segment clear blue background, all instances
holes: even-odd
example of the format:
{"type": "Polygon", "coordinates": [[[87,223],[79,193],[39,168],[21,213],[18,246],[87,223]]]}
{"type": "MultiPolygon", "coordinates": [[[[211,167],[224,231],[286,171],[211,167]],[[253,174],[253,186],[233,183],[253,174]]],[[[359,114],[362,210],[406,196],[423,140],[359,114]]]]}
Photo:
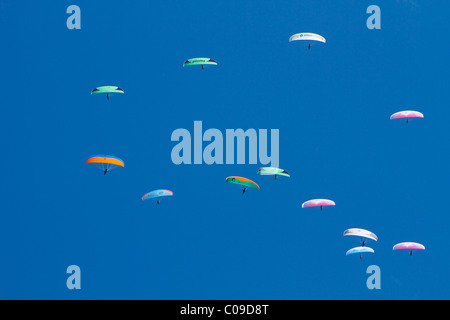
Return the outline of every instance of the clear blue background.
{"type": "Polygon", "coordinates": [[[450,299],[448,232],[450,220],[448,205],[450,147],[448,128],[450,113],[448,101],[449,1],[238,1],[0,1],[1,133],[0,299],[450,299]],[[174,165],[171,160],[171,133],[179,127],[193,131],[194,120],[203,120],[203,129],[280,129],[280,167],[291,173],[291,179],[257,176],[258,165],[174,165]],[[376,232],[380,240],[372,245],[376,253],[362,258],[345,256],[345,252],[359,243],[341,236],[344,230],[355,226],[376,232]],[[127,166],[104,176],[96,167],[85,164],[87,157],[101,152],[122,158],[127,166]],[[316,32],[326,37],[328,43],[308,49],[300,44],[287,42],[291,35],[300,32],[316,32]],[[249,190],[243,197],[239,188],[223,181],[232,174],[256,180],[262,190],[249,190]],[[141,201],[142,194],[158,188],[172,189],[175,195],[159,204],[141,201]],[[409,123],[388,120],[391,113],[407,109],[422,111],[426,117],[409,123]],[[66,289],[66,268],[73,264],[81,267],[81,290],[66,289]],[[67,7],[73,3],[81,7],[81,30],[66,29],[67,7]],[[381,30],[368,30],[366,8],[373,3],[381,7],[381,30]],[[186,59],[199,56],[215,58],[220,65],[206,68],[181,68],[186,59]],[[428,249],[409,256],[407,252],[393,252],[392,245],[404,241],[418,241],[428,249]],[[332,209],[301,209],[301,203],[312,198],[332,198],[337,204],[332,209]],[[369,290],[366,286],[368,265],[381,267],[381,290],[369,290]],[[89,95],[99,85],[119,85],[126,93],[110,98],[89,95]]]}

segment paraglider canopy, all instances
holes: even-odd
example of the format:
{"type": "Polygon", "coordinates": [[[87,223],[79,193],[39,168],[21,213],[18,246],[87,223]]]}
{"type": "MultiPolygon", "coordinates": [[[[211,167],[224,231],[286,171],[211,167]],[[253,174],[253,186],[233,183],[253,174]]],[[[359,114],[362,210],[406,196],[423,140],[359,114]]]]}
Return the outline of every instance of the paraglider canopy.
{"type": "Polygon", "coordinates": [[[254,182],[253,181],[246,178],[235,176],[229,176],[231,177],[227,177],[225,180],[226,183],[232,183],[237,184],[243,187],[243,195],[248,187],[251,188],[258,190],[261,188],[254,182]]]}
{"type": "Polygon", "coordinates": [[[359,247],[355,247],[351,249],[346,252],[346,256],[355,254],[359,254],[360,255],[360,259],[362,259],[362,255],[368,253],[374,253],[374,250],[371,248],[364,246],[365,247],[361,246],[359,247]]]}
{"type": "Polygon", "coordinates": [[[86,162],[87,163],[97,164],[98,167],[104,171],[104,176],[109,171],[117,167],[117,166],[124,167],[124,162],[119,158],[113,156],[107,155],[94,155],[87,159],[86,162]]]}
{"type": "Polygon", "coordinates": [[[289,42],[300,40],[303,41],[308,44],[308,50],[310,49],[312,44],[321,42],[322,43],[326,43],[326,39],[322,36],[314,33],[310,33],[306,32],[307,33],[298,33],[293,35],[289,38],[289,42]]]}
{"type": "Polygon", "coordinates": [[[274,167],[263,167],[259,169],[258,168],[257,174],[264,175],[275,175],[275,180],[277,176],[283,176],[290,177],[290,174],[286,171],[282,169],[274,167]]]}
{"type": "Polygon", "coordinates": [[[147,193],[142,196],[142,200],[146,200],[159,197],[166,196],[173,196],[173,192],[169,190],[163,189],[159,189],[147,193]]]}
{"type": "Polygon", "coordinates": [[[215,60],[208,58],[192,58],[187,60],[183,63],[183,67],[187,66],[200,65],[202,66],[202,70],[204,65],[217,65],[217,63],[215,60]]]}
{"type": "Polygon", "coordinates": [[[319,206],[321,209],[322,211],[322,207],[325,206],[335,206],[335,202],[331,200],[325,199],[313,199],[307,201],[302,204],[302,208],[315,207],[319,206]]]}
{"type": "Polygon", "coordinates": [[[93,94],[106,93],[107,99],[108,101],[109,99],[109,95],[115,93],[124,93],[124,90],[116,86],[101,86],[95,88],[91,91],[91,95],[93,94]]]}
{"type": "Polygon", "coordinates": [[[324,43],[326,43],[326,39],[322,36],[318,34],[305,32],[306,33],[298,33],[293,35],[289,38],[289,42],[296,41],[296,40],[313,41],[318,41],[324,43]]]}
{"type": "Polygon", "coordinates": [[[424,118],[424,116],[421,112],[409,110],[405,110],[407,111],[400,111],[395,113],[390,116],[390,120],[397,119],[406,119],[407,124],[408,123],[410,118],[424,118]]]}
{"type": "Polygon", "coordinates": [[[362,246],[369,240],[377,241],[378,237],[373,233],[367,230],[358,228],[351,228],[344,231],[343,236],[350,236],[354,237],[359,240],[362,241],[362,246]]]}
{"type": "Polygon", "coordinates": [[[161,197],[168,196],[173,196],[173,192],[169,190],[163,189],[157,189],[159,190],[154,190],[145,194],[142,196],[142,200],[157,199],[157,204],[161,203],[160,202],[159,198],[161,197]]]}
{"type": "Polygon", "coordinates": [[[101,87],[97,87],[91,91],[91,94],[106,93],[124,93],[124,90],[116,86],[99,86],[101,87]]]}
{"type": "Polygon", "coordinates": [[[410,255],[412,255],[414,249],[415,250],[425,250],[425,246],[419,243],[413,242],[402,242],[393,246],[393,250],[410,250],[410,255]]]}

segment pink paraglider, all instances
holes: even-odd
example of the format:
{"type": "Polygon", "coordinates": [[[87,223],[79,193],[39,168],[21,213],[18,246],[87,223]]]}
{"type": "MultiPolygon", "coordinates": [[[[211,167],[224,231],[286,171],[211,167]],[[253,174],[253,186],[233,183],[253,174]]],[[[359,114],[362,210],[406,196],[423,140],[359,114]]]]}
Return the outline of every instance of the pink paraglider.
{"type": "Polygon", "coordinates": [[[417,111],[405,110],[407,111],[403,111],[397,112],[391,115],[390,118],[391,120],[396,119],[406,119],[406,123],[410,122],[409,121],[409,118],[424,118],[424,115],[421,113],[417,111]]]}
{"type": "Polygon", "coordinates": [[[403,242],[395,245],[394,244],[393,250],[410,250],[410,257],[412,254],[413,250],[425,250],[425,246],[419,243],[413,242],[403,242]]]}
{"type": "Polygon", "coordinates": [[[321,212],[323,207],[324,206],[335,206],[335,202],[331,200],[325,199],[313,199],[307,201],[302,204],[302,208],[313,207],[314,207],[320,206],[321,212]]]}

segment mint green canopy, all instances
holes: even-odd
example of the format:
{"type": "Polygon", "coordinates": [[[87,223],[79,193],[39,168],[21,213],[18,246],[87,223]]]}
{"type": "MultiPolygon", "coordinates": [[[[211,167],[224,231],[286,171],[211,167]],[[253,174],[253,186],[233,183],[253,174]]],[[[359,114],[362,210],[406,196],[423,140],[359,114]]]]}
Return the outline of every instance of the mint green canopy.
{"type": "Polygon", "coordinates": [[[282,169],[274,167],[263,167],[259,169],[258,168],[257,174],[264,175],[275,175],[275,180],[277,176],[283,176],[290,177],[290,174],[286,171],[282,169]]]}
{"type": "Polygon", "coordinates": [[[203,70],[203,66],[206,65],[217,65],[217,63],[215,60],[208,58],[192,58],[190,59],[189,59],[183,63],[183,67],[186,66],[201,65],[203,70]]]}
{"type": "Polygon", "coordinates": [[[94,94],[102,93],[106,93],[107,96],[107,100],[109,100],[109,94],[114,93],[124,93],[124,90],[116,86],[99,86],[101,87],[97,87],[91,91],[91,95],[94,94]]]}

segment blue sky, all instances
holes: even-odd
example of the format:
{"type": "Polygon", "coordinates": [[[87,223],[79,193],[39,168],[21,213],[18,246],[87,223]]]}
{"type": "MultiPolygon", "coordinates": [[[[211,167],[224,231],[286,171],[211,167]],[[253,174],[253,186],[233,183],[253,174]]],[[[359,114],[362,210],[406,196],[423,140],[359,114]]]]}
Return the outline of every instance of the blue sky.
{"type": "Polygon", "coordinates": [[[448,75],[448,1],[226,1],[75,1],[0,1],[2,118],[0,124],[2,159],[2,204],[0,226],[0,299],[448,299],[450,295],[448,235],[449,136],[448,75]],[[201,120],[205,129],[280,129],[280,167],[291,173],[291,178],[272,179],[255,174],[261,165],[174,165],[171,160],[171,133],[180,127],[192,131],[195,120],[201,120]],[[376,253],[362,258],[345,256],[345,251],[359,243],[341,237],[344,230],[355,226],[376,232],[380,240],[372,246],[376,253]],[[102,152],[122,158],[127,166],[106,174],[84,163],[88,157],[102,152]],[[297,43],[288,43],[289,36],[302,31],[322,34],[328,42],[309,50],[297,43]],[[244,176],[257,182],[262,190],[249,190],[243,197],[238,188],[223,181],[229,175],[244,176]],[[217,59],[219,65],[202,71],[198,68],[181,68],[185,59],[201,56],[217,59]],[[171,189],[175,195],[158,205],[140,200],[143,194],[154,189],[171,189]],[[423,243],[427,250],[410,256],[405,252],[392,252],[393,244],[406,240],[423,243]],[[407,109],[422,111],[426,117],[409,123],[388,120],[393,112],[407,109]],[[111,97],[109,102],[103,97],[89,95],[92,88],[102,85],[119,85],[126,93],[111,97]],[[81,290],[66,289],[66,267],[75,264],[81,268],[81,290]],[[73,3],[81,8],[81,30],[66,29],[67,7],[73,3]],[[368,30],[366,8],[373,3],[381,8],[381,30],[368,30]],[[312,198],[330,198],[337,206],[325,210],[301,209],[301,203],[312,198]],[[366,285],[368,265],[378,265],[381,270],[381,290],[369,290],[366,285]]]}

